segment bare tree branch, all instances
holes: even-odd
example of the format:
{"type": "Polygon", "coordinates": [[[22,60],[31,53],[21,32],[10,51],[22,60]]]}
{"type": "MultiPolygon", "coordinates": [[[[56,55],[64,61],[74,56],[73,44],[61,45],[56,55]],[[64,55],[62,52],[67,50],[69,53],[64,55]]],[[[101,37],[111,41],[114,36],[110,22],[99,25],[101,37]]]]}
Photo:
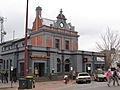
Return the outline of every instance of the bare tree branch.
{"type": "Polygon", "coordinates": [[[120,38],[119,34],[112,31],[111,31],[109,27],[108,26],[105,34],[106,35],[101,35],[101,44],[100,42],[96,42],[97,48],[98,49],[100,50],[98,51],[109,51],[107,52],[111,55],[108,55],[110,59],[111,57],[111,60],[108,60],[112,63],[114,59],[115,61],[117,54],[118,56],[118,53],[120,49],[120,38]]]}

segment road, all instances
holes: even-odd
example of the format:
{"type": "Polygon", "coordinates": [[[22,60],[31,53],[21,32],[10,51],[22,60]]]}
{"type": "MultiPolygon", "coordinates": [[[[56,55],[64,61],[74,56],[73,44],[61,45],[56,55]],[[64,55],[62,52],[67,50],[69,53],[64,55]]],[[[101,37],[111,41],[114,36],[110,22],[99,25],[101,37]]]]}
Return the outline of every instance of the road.
{"type": "MultiPolygon", "coordinates": [[[[107,82],[93,82],[90,84],[75,84],[68,86],[58,88],[54,89],[51,90],[120,90],[120,86],[114,86],[110,85],[112,86],[110,87],[107,86],[107,82]]],[[[50,90],[50,89],[49,88],[49,90],[50,90]]]]}

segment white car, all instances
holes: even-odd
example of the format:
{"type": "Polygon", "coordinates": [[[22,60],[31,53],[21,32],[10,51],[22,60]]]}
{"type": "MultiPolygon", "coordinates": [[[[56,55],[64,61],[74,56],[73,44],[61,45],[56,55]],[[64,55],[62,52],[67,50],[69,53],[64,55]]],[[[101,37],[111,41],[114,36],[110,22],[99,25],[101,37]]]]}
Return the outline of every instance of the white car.
{"type": "Polygon", "coordinates": [[[78,73],[77,77],[76,78],[76,83],[91,83],[91,76],[86,72],[81,72],[83,73],[78,73]]]}
{"type": "Polygon", "coordinates": [[[106,76],[105,72],[101,69],[98,69],[94,72],[93,77],[94,75],[94,80],[97,81],[106,81],[106,76]]]}

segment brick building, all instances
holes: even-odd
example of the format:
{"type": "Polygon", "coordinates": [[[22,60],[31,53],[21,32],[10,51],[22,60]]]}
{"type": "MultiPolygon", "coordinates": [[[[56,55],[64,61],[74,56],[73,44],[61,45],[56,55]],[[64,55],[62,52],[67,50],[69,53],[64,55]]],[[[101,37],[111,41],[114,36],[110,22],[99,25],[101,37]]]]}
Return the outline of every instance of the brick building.
{"type": "MultiPolygon", "coordinates": [[[[34,20],[32,29],[29,29],[28,44],[28,52],[29,56],[28,63],[28,73],[31,73],[37,76],[37,77],[41,77],[50,75],[52,73],[56,73],[56,75],[62,75],[66,73],[68,73],[72,70],[74,70],[77,72],[81,72],[85,71],[88,72],[92,72],[97,68],[104,68],[105,64],[105,56],[101,53],[96,52],[82,51],[78,50],[78,38],[79,36],[77,31],[75,31],[75,27],[70,23],[67,23],[67,20],[63,13],[61,9],[60,12],[57,17],[57,20],[52,20],[44,18],[42,18],[42,11],[41,7],[37,7],[36,10],[36,15],[35,20],[34,20]]],[[[0,45],[0,57],[2,62],[0,62],[0,69],[3,70],[7,70],[9,71],[11,66],[13,66],[16,73],[20,76],[24,74],[24,38],[20,38],[22,39],[17,39],[8,41],[1,44],[0,45]]]]}

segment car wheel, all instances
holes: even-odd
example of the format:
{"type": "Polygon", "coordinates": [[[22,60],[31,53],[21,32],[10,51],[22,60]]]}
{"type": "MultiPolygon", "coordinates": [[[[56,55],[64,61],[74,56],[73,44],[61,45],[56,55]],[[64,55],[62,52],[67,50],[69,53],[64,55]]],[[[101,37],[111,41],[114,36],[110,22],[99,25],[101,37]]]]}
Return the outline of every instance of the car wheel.
{"type": "Polygon", "coordinates": [[[100,80],[98,77],[97,79],[98,83],[100,80]]]}
{"type": "Polygon", "coordinates": [[[91,81],[88,81],[88,83],[91,83],[91,81]]]}
{"type": "Polygon", "coordinates": [[[76,81],[77,84],[81,83],[77,81],[76,81]]]}

